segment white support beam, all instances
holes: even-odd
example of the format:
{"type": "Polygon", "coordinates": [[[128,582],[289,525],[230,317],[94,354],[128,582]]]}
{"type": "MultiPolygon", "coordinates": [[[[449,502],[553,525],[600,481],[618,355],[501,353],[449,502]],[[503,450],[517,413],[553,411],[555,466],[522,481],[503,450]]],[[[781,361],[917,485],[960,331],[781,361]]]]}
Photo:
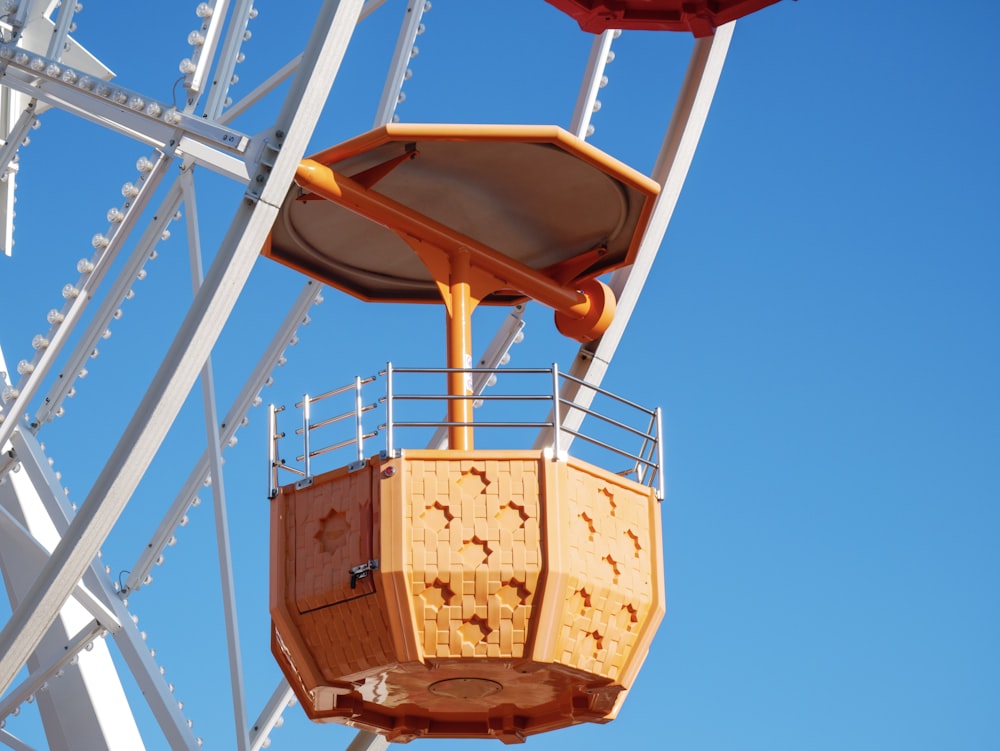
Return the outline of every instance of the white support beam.
{"type": "Polygon", "coordinates": [[[224,112],[219,118],[220,122],[231,122],[277,88],[295,74],[302,61],[303,54],[299,54],[284,65],[245,96],[239,100],[224,112]]]}
{"type": "MultiPolygon", "coordinates": [[[[0,176],[9,171],[16,171],[16,167],[11,166],[13,161],[28,132],[36,121],[36,101],[18,92],[16,92],[5,86],[0,92],[2,99],[0,106],[0,131],[3,135],[4,144],[0,150],[0,176]]],[[[6,180],[5,176],[0,178],[6,180]]]]}
{"type": "MultiPolygon", "coordinates": [[[[229,664],[237,750],[246,751],[249,742],[233,568],[230,540],[219,425],[217,412],[212,361],[210,356],[202,367],[201,382],[214,511],[218,560],[229,664]]],[[[203,268],[199,227],[193,175],[190,171],[183,175],[181,180],[185,206],[193,290],[196,296],[203,283],[203,268]]]]}
{"type": "MultiPolygon", "coordinates": [[[[219,450],[224,450],[243,422],[250,408],[260,402],[259,395],[282,353],[291,343],[299,326],[304,325],[308,319],[307,310],[316,303],[321,287],[316,281],[308,280],[304,286],[263,354],[224,418],[221,429],[219,450]]],[[[132,592],[142,587],[155,562],[166,546],[211,471],[209,453],[211,449],[206,449],[191,471],[187,479],[131,570],[124,587],[126,592],[132,592]]]]}
{"type": "MultiPolygon", "coordinates": [[[[86,580],[76,584],[73,597],[67,601],[26,664],[33,676],[44,675],[47,665],[60,664],[56,677],[35,698],[51,751],[69,751],[82,747],[99,751],[137,751],[143,745],[106,642],[98,639],[71,664],[64,664],[67,642],[90,623],[105,631],[120,632],[128,619],[117,612],[114,598],[107,596],[107,576],[93,577],[88,570],[86,580]]],[[[66,496],[55,473],[34,437],[19,430],[12,439],[20,465],[0,483],[0,569],[12,610],[24,599],[68,525],[66,496]]]]}
{"type": "MultiPolygon", "coordinates": [[[[150,649],[127,608],[127,602],[112,591],[108,576],[100,559],[94,559],[83,578],[83,585],[113,613],[120,627],[111,632],[119,650],[137,683],[170,748],[176,751],[195,751],[199,748],[198,740],[184,716],[170,685],[162,675],[150,649]]],[[[42,447],[32,434],[17,430],[12,438],[24,471],[30,480],[35,505],[44,508],[43,515],[33,512],[34,519],[46,519],[57,534],[64,535],[69,526],[70,512],[63,487],[49,464],[42,447]]],[[[108,667],[110,660],[105,643],[94,644],[94,650],[85,654],[87,660],[75,669],[94,671],[107,678],[112,689],[101,688],[88,701],[80,691],[68,692],[71,710],[61,703],[53,702],[57,715],[86,712],[88,702],[106,703],[121,689],[113,680],[114,669],[108,667]],[[108,665],[91,664],[103,659],[108,659],[108,665]]],[[[111,706],[110,713],[116,726],[125,727],[131,721],[124,706],[111,706]]],[[[85,742],[96,747],[98,741],[88,735],[85,742]]],[[[53,692],[62,690],[61,681],[53,686],[53,692]]],[[[74,739],[78,746],[83,744],[82,736],[74,739]]],[[[19,567],[26,562],[21,557],[19,567]]]]}
{"type": "Polygon", "coordinates": [[[19,3],[13,18],[9,20],[16,34],[34,17],[42,15],[48,4],[49,0],[24,0],[19,3]]]}
{"type": "MultiPolygon", "coordinates": [[[[4,540],[7,551],[16,549],[22,565],[40,570],[49,557],[49,551],[4,507],[0,505],[0,540],[4,540]]],[[[72,591],[72,597],[90,613],[97,623],[111,632],[115,632],[121,628],[121,624],[116,616],[104,605],[102,601],[79,581],[72,591]]]]}
{"type": "MultiPolygon", "coordinates": [[[[228,108],[219,116],[218,121],[223,124],[230,123],[279,86],[294,75],[302,61],[304,55],[298,54],[245,96],[228,108]]],[[[366,0],[362,9],[359,20],[365,19],[384,4],[388,0],[366,0]]]]}
{"type": "Polygon", "coordinates": [[[116,522],[180,410],[231,311],[270,230],[323,107],[360,14],[362,0],[327,0],[322,7],[300,68],[274,126],[275,136],[284,140],[257,202],[249,198],[241,205],[200,290],[139,407],[65,535],[35,583],[0,634],[0,692],[10,685],[116,522]]]}
{"type": "Polygon", "coordinates": [[[250,741],[251,739],[250,751],[260,751],[284,711],[294,697],[294,693],[286,680],[282,678],[263,710],[251,728],[250,741]]]}
{"type": "Polygon", "coordinates": [[[204,116],[211,120],[218,120],[225,106],[250,19],[255,15],[254,0],[237,0],[220,52],[218,62],[204,110],[204,116]]]}
{"type": "Polygon", "coordinates": [[[4,86],[0,88],[0,135],[5,141],[0,151],[0,251],[6,255],[11,255],[13,244],[15,190],[18,165],[16,159],[20,147],[30,128],[36,119],[36,101],[26,95],[4,86]]]}
{"type": "Polygon", "coordinates": [[[0,742],[14,751],[34,751],[36,750],[0,727],[0,742]]]}
{"type": "Polygon", "coordinates": [[[428,4],[425,0],[407,0],[406,8],[387,78],[383,90],[374,123],[375,128],[392,122],[399,99],[420,27],[422,18],[428,4]]]}
{"type": "Polygon", "coordinates": [[[385,751],[388,747],[389,743],[387,739],[384,735],[374,733],[366,731],[359,731],[345,751],[385,751]]]}
{"type": "MultiPolygon", "coordinates": [[[[172,751],[199,751],[201,743],[183,714],[177,698],[172,692],[173,688],[159,672],[159,668],[141,633],[131,620],[127,620],[123,629],[114,636],[115,643],[140,689],[143,696],[159,726],[167,743],[172,751]]],[[[119,599],[114,598],[120,608],[126,610],[119,599]]]]}
{"type": "MultiPolygon", "coordinates": [[[[28,663],[33,676],[44,676],[49,665],[62,665],[45,690],[38,692],[35,699],[52,751],[69,751],[81,747],[120,751],[137,751],[142,743],[106,643],[99,638],[71,664],[63,664],[68,641],[89,623],[121,634],[125,623],[132,625],[126,614],[119,614],[116,599],[107,595],[107,577],[91,575],[97,563],[93,562],[82,586],[75,587],[75,596],[65,604],[28,663]],[[86,593],[87,606],[82,608],[78,601],[80,593],[86,593]]],[[[19,460],[19,470],[9,475],[0,486],[0,503],[7,518],[0,526],[0,569],[14,608],[30,588],[67,525],[65,494],[40,447],[30,434],[16,431],[14,440],[19,460]]]]}
{"type": "Polygon", "coordinates": [[[198,139],[186,135],[181,137],[177,145],[177,151],[188,160],[224,176],[245,184],[250,180],[250,169],[257,165],[248,163],[254,160],[238,157],[215,148],[198,139]]]}
{"type": "Polygon", "coordinates": [[[185,87],[189,92],[185,109],[188,112],[193,112],[199,100],[222,34],[225,19],[228,12],[229,0],[216,0],[208,5],[211,9],[211,13],[203,25],[204,33],[204,38],[201,44],[197,45],[197,50],[195,56],[195,69],[185,82],[185,87]]]}
{"type": "Polygon", "coordinates": [[[68,36],[72,27],[73,21],[77,6],[77,2],[71,2],[65,0],[60,4],[57,20],[49,42],[46,54],[49,58],[60,59],[63,48],[67,41],[68,36]]]}
{"type": "MultiPolygon", "coordinates": [[[[59,78],[39,78],[32,69],[21,70],[14,64],[19,58],[13,58],[0,65],[0,72],[5,74],[4,83],[13,89],[35,97],[41,102],[66,111],[156,148],[166,150],[183,135],[199,140],[207,146],[229,153],[241,154],[247,150],[249,136],[225,127],[173,109],[171,105],[157,101],[139,92],[120,87],[113,83],[95,83],[92,89],[83,89],[68,83],[59,78]],[[143,104],[142,109],[134,109],[131,102],[138,106],[140,99],[143,104]]],[[[44,57],[32,56],[47,65],[51,64],[44,57]]],[[[0,61],[4,49],[0,44],[0,61]]]]}
{"type": "MultiPolygon", "coordinates": [[[[31,428],[37,432],[38,428],[58,414],[64,402],[123,301],[129,297],[136,280],[182,201],[179,183],[175,181],[108,290],[94,315],[44,399],[32,421],[31,428]]],[[[147,176],[139,179],[139,194],[124,206],[126,210],[126,222],[134,214],[136,218],[141,214],[156,189],[147,176]]],[[[129,234],[126,226],[125,231],[119,231],[108,247],[112,249],[129,234]]]]}
{"type": "MultiPolygon", "coordinates": [[[[31,489],[32,505],[41,510],[38,516],[34,516],[34,511],[28,512],[21,510],[17,512],[26,519],[25,526],[33,537],[43,544],[47,556],[68,527],[72,509],[59,478],[49,462],[42,446],[30,432],[18,429],[12,437],[11,444],[19,462],[19,468],[24,471],[31,489]]],[[[20,481],[14,480],[16,486],[20,481]]]]}
{"type": "Polygon", "coordinates": [[[590,126],[599,90],[605,85],[604,71],[610,59],[612,41],[620,35],[620,30],[609,29],[594,38],[581,86],[570,125],[570,131],[579,138],[585,140],[590,134],[591,130],[590,126]]]}
{"type": "Polygon", "coordinates": [[[114,263],[130,230],[137,222],[142,209],[154,193],[171,160],[162,154],[144,180],[134,204],[120,224],[115,224],[105,247],[95,253],[89,270],[81,270],[81,276],[77,284],[75,294],[69,295],[60,314],[61,318],[53,323],[45,338],[46,344],[38,349],[32,363],[30,373],[25,373],[18,385],[18,394],[11,405],[5,408],[5,416],[11,416],[0,424],[0,445],[4,444],[10,437],[17,424],[16,417],[25,413],[37,390],[58,357],[99,286],[114,263]]]}
{"type": "Polygon", "coordinates": [[[29,674],[27,678],[5,695],[0,704],[0,717],[5,717],[21,704],[29,700],[33,700],[40,689],[83,650],[93,644],[94,640],[100,638],[103,631],[102,626],[95,620],[86,625],[73,637],[66,642],[62,650],[56,657],[29,674]]]}
{"type": "MultiPolygon", "coordinates": [[[[608,329],[598,341],[582,345],[569,371],[572,376],[594,386],[600,385],[620,342],[663,239],[697,147],[723,67],[734,29],[735,21],[718,28],[713,36],[696,41],[671,120],[668,126],[652,176],[662,187],[633,265],[614,272],[610,284],[617,298],[615,317],[608,329]]],[[[567,379],[562,389],[561,398],[587,408],[592,402],[595,392],[567,379]]],[[[571,430],[578,430],[585,414],[579,410],[570,410],[563,420],[563,425],[571,430]]],[[[551,444],[551,431],[543,431],[535,442],[535,449],[551,444]]],[[[573,437],[570,433],[563,433],[563,448],[567,448],[573,437]]]]}
{"type": "MultiPolygon", "coordinates": [[[[241,159],[247,152],[251,140],[248,136],[220,124],[178,110],[171,105],[139,92],[97,79],[52,59],[8,44],[0,43],[0,69],[5,85],[47,105],[56,107],[164,151],[171,151],[183,137],[195,141],[207,149],[241,159]]],[[[211,161],[205,165],[217,169],[211,161]]]]}
{"type": "Polygon", "coordinates": [[[12,448],[8,448],[0,453],[0,477],[10,469],[17,464],[17,452],[12,448]]]}
{"type": "MultiPolygon", "coordinates": [[[[68,24],[64,32],[57,23],[51,21],[50,16],[56,5],[55,0],[45,0],[34,4],[23,28],[8,41],[23,50],[44,55],[84,73],[95,79],[106,81],[115,77],[113,72],[72,37],[68,35],[69,29],[68,24]]],[[[67,17],[62,21],[67,24],[71,19],[67,17]]],[[[21,7],[31,4],[23,1],[21,7]]]]}

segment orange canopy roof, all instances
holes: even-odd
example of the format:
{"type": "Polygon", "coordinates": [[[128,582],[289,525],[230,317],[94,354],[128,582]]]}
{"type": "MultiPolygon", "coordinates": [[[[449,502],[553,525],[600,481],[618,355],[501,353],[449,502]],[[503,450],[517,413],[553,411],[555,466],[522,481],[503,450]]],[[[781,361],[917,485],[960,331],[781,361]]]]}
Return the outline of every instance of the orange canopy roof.
{"type": "MultiPolygon", "coordinates": [[[[659,188],[659,184],[556,126],[390,124],[314,155],[305,161],[329,166],[336,180],[364,194],[366,206],[382,201],[447,231],[457,244],[469,239],[565,286],[632,263],[659,188]]],[[[366,300],[425,302],[442,301],[433,277],[412,248],[413,230],[394,226],[387,213],[320,200],[294,184],[283,204],[264,255],[366,300]]],[[[484,303],[515,304],[526,296],[513,285],[485,297],[484,303]]]]}

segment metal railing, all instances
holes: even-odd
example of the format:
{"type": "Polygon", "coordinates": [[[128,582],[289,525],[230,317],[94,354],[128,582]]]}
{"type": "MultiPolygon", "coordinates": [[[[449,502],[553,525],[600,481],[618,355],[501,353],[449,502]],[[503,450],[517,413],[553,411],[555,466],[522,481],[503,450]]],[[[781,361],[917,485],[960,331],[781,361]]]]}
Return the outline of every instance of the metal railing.
{"type": "Polygon", "coordinates": [[[278,441],[286,435],[278,431],[277,416],[285,408],[270,406],[270,495],[275,497],[280,469],[300,476],[299,485],[310,482],[313,476],[312,458],[342,449],[354,448],[352,465],[360,466],[365,461],[364,441],[384,432],[384,455],[395,456],[403,446],[440,446],[447,428],[473,426],[478,448],[508,448],[519,440],[510,431],[523,431],[523,445],[530,445],[540,430],[549,437],[548,449],[553,457],[564,458],[568,444],[578,438],[573,455],[653,488],[659,500],[664,498],[662,414],[660,408],[646,408],[560,371],[555,364],[550,368],[469,368],[463,369],[395,367],[390,363],[378,375],[385,379],[385,394],[366,406],[362,397],[362,388],[376,381],[376,377],[356,378],[354,383],[315,397],[306,396],[295,406],[302,411],[302,427],[294,432],[302,437],[303,452],[295,458],[295,467],[279,457],[278,441]],[[312,406],[323,399],[353,394],[353,408],[313,422],[312,406]],[[315,449],[313,431],[353,419],[353,434],[315,449]],[[472,399],[477,416],[474,422],[451,422],[446,417],[448,402],[459,399],[472,399]],[[470,390],[469,396],[442,393],[449,373],[465,373],[470,390]],[[381,405],[383,421],[368,433],[363,430],[363,416],[381,405]],[[588,390],[593,395],[587,406],[562,396],[562,392],[588,390]],[[502,374],[504,393],[495,387],[502,374]],[[405,432],[408,440],[400,441],[400,432],[405,432]],[[579,421],[580,429],[566,427],[579,421]],[[582,415],[584,420],[567,420],[582,415]],[[618,461],[618,469],[608,466],[618,461]]]}
{"type": "Polygon", "coordinates": [[[278,448],[280,439],[286,437],[286,433],[278,430],[278,415],[287,408],[269,405],[269,430],[271,438],[269,442],[269,497],[274,498],[277,492],[279,470],[285,470],[300,477],[300,484],[309,483],[313,479],[312,460],[317,457],[344,449],[353,448],[354,461],[348,467],[361,466],[365,460],[364,442],[377,435],[378,429],[366,432],[363,425],[363,415],[377,408],[378,402],[365,404],[363,400],[363,387],[376,381],[375,375],[366,378],[356,377],[352,383],[313,397],[306,393],[295,406],[301,413],[301,426],[294,430],[294,434],[302,437],[302,453],[295,457],[296,467],[279,457],[278,448]],[[343,410],[343,402],[350,396],[350,408],[313,421],[314,405],[334,397],[344,397],[336,403],[343,410]],[[314,431],[349,422],[346,430],[342,430],[339,435],[348,434],[337,441],[325,443],[318,448],[314,447],[314,431]]]}

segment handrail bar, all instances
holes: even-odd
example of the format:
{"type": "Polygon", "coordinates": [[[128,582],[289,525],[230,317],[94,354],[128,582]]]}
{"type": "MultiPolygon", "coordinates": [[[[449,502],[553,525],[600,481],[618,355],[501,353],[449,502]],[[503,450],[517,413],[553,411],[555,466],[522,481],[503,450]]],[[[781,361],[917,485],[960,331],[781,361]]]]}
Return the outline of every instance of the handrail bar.
{"type": "Polygon", "coordinates": [[[638,463],[651,467],[656,467],[654,463],[642,457],[623,450],[574,430],[563,427],[563,432],[569,433],[585,441],[610,451],[626,458],[634,460],[638,463]]]}
{"type": "MultiPolygon", "coordinates": [[[[315,457],[349,446],[356,444],[356,438],[352,437],[337,444],[335,444],[312,451],[310,456],[315,457]]],[[[364,439],[375,437],[378,431],[374,431],[362,435],[364,439]]],[[[295,461],[304,461],[304,455],[298,455],[295,461]]],[[[289,467],[288,469],[295,471],[294,469],[289,467]]]]}
{"type": "MultiPolygon", "coordinates": [[[[622,429],[644,439],[651,440],[655,440],[655,436],[649,433],[630,426],[600,412],[581,406],[570,400],[560,399],[560,403],[594,417],[606,423],[622,429]]],[[[568,429],[563,428],[567,432],[573,432],[568,429]]]]}
{"type": "Polygon", "coordinates": [[[511,422],[499,421],[495,422],[473,421],[464,422],[460,421],[447,421],[436,420],[432,421],[420,421],[406,422],[398,421],[394,422],[395,427],[435,427],[439,426],[452,427],[510,428],[552,428],[554,424],[550,421],[530,422],[525,421],[511,422]]]}
{"type": "MultiPolygon", "coordinates": [[[[404,373],[417,374],[415,373],[426,374],[467,373],[472,374],[482,373],[493,374],[547,374],[551,373],[551,368],[516,368],[512,367],[492,368],[471,367],[467,368],[450,368],[446,367],[434,368],[406,368],[393,365],[391,370],[395,374],[404,373]]],[[[383,370],[379,375],[385,375],[387,371],[383,370]]]]}
{"type": "MultiPolygon", "coordinates": [[[[393,400],[404,401],[425,401],[448,400],[465,400],[471,398],[469,395],[454,395],[442,394],[438,395],[416,394],[393,394],[393,400]]],[[[492,401],[552,401],[551,396],[545,395],[489,395],[483,394],[474,396],[475,400],[492,401]]]]}
{"type": "MultiPolygon", "coordinates": [[[[434,419],[397,420],[394,416],[387,416],[385,427],[389,434],[395,428],[441,429],[473,427],[477,429],[512,428],[547,429],[551,431],[550,446],[554,456],[561,456],[561,432],[581,439],[585,443],[628,461],[632,466],[617,474],[634,476],[638,482],[654,488],[657,497],[663,499],[662,434],[659,408],[651,409],[569,374],[560,372],[556,363],[550,368],[446,368],[398,367],[388,363],[384,372],[389,380],[398,374],[438,375],[452,373],[512,376],[522,374],[533,376],[550,375],[551,385],[546,387],[537,382],[529,390],[536,393],[476,393],[476,406],[499,405],[517,402],[531,403],[549,401],[553,407],[547,420],[529,420],[517,419],[453,421],[434,419]],[[575,410],[594,421],[588,424],[601,430],[622,431],[616,436],[603,438],[563,426],[564,416],[575,410]],[[583,405],[561,396],[562,387],[568,380],[606,400],[603,405],[583,405]],[[626,442],[636,441],[636,451],[620,447],[626,442]]],[[[396,384],[388,382],[384,402],[390,414],[395,402],[448,402],[470,398],[468,394],[412,393],[396,393],[396,384]]],[[[395,448],[395,436],[388,446],[395,448]]]]}
{"type": "Polygon", "coordinates": [[[637,410],[651,416],[655,413],[655,409],[651,409],[638,404],[619,396],[600,387],[594,385],[574,376],[564,372],[560,372],[560,376],[568,380],[576,383],[595,392],[608,397],[637,410]]]}
{"type": "Polygon", "coordinates": [[[289,466],[285,463],[281,463],[276,467],[279,469],[284,469],[293,473],[294,474],[305,477],[305,472],[294,467],[289,466]]]}
{"type": "MultiPolygon", "coordinates": [[[[309,430],[315,430],[347,419],[356,417],[356,410],[351,410],[336,416],[324,419],[309,425],[309,430]]],[[[363,413],[373,410],[378,406],[374,403],[363,406],[360,411],[363,413]]],[[[294,431],[296,435],[303,435],[303,428],[298,428],[294,431]]],[[[317,400],[311,399],[312,403],[317,400]]]]}
{"type": "MultiPolygon", "coordinates": [[[[325,399],[334,396],[356,389],[356,384],[353,380],[350,384],[343,386],[313,397],[308,397],[311,404],[325,399]]],[[[361,385],[366,385],[375,381],[378,376],[371,376],[361,379],[361,385]]],[[[304,404],[304,400],[293,405],[297,408],[302,408],[304,404]]],[[[279,411],[284,409],[284,407],[275,409],[279,411]]]]}

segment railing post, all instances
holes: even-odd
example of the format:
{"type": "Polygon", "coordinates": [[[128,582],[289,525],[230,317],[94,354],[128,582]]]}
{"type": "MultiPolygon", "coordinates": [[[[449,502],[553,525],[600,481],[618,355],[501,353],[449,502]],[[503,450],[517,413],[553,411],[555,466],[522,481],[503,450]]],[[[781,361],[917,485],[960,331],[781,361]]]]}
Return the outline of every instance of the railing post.
{"type": "Polygon", "coordinates": [[[269,432],[268,449],[269,470],[268,471],[268,499],[276,498],[277,492],[277,439],[276,412],[273,404],[268,404],[268,428],[269,432]]]}
{"type": "Polygon", "coordinates": [[[558,460],[560,456],[561,432],[561,417],[560,392],[559,373],[557,364],[553,363],[552,368],[553,430],[553,441],[552,445],[553,451],[553,459],[558,460]]]}
{"type": "Polygon", "coordinates": [[[363,408],[362,397],[362,384],[360,376],[355,376],[355,404],[357,460],[360,465],[364,460],[364,453],[363,446],[364,436],[362,422],[362,412],[363,408]]]}
{"type": "Polygon", "coordinates": [[[386,454],[390,459],[393,455],[394,447],[393,418],[393,373],[391,361],[386,364],[386,405],[385,409],[386,423],[386,454]]]}
{"type": "Polygon", "coordinates": [[[311,478],[310,441],[310,398],[307,392],[303,397],[302,407],[303,423],[304,459],[304,465],[305,479],[311,478]]]}
{"type": "Polygon", "coordinates": [[[663,452],[662,408],[658,407],[655,410],[656,442],[657,462],[657,489],[658,499],[662,501],[665,497],[665,478],[663,452]]]}
{"type": "Polygon", "coordinates": [[[658,470],[655,464],[655,455],[657,443],[656,434],[656,413],[654,410],[650,415],[650,420],[646,429],[647,436],[643,439],[636,461],[634,470],[636,481],[642,484],[646,484],[647,473],[653,473],[649,476],[654,477],[658,470]]]}

